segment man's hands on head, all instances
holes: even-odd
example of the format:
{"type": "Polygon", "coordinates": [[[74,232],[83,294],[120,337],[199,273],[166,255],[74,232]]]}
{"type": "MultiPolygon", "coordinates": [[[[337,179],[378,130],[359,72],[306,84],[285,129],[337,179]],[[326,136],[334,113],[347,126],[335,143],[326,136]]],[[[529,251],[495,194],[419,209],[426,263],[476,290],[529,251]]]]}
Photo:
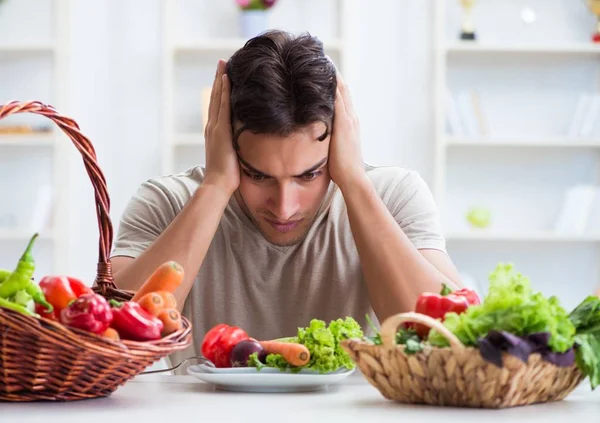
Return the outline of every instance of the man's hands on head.
{"type": "Polygon", "coordinates": [[[330,142],[328,163],[330,176],[343,192],[347,187],[351,187],[355,181],[363,180],[366,176],[362,155],[360,141],[360,132],[358,119],[354,110],[348,88],[339,72],[336,75],[337,81],[337,88],[334,113],[334,120],[332,133],[332,137],[330,142]]]}
{"type": "Polygon", "coordinates": [[[231,85],[226,72],[226,61],[219,60],[210,98],[209,113],[205,133],[206,172],[205,185],[215,185],[230,195],[238,188],[240,181],[240,171],[237,157],[232,142],[232,132],[230,102],[231,85]]]}

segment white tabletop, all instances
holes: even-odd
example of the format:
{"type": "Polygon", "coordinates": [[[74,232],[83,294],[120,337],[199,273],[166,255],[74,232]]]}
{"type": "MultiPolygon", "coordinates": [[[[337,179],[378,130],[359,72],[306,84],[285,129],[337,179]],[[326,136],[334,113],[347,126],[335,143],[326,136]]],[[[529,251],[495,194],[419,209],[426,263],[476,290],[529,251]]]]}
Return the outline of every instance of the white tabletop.
{"type": "Polygon", "coordinates": [[[324,391],[298,394],[281,393],[277,394],[237,393],[216,390],[210,385],[189,376],[151,375],[141,376],[129,382],[106,398],[63,403],[0,403],[0,421],[26,423],[115,423],[122,422],[137,423],[160,422],[165,423],[196,422],[294,422],[303,423],[326,422],[395,422],[435,422],[486,423],[516,421],[559,423],[570,421],[579,423],[600,422],[600,388],[592,393],[587,380],[566,399],[560,402],[501,410],[461,409],[457,408],[402,405],[387,400],[373,387],[366,382],[358,371],[343,382],[324,391]]]}

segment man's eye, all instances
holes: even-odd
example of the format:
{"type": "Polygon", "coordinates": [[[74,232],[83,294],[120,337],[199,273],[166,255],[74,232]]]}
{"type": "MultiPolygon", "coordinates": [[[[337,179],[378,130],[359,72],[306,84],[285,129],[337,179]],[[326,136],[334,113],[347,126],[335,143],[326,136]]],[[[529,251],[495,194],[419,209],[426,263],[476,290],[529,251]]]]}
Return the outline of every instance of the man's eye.
{"type": "Polygon", "coordinates": [[[317,178],[321,173],[322,172],[316,171],[314,172],[312,172],[302,175],[302,179],[306,181],[311,181],[317,178]]]}
{"type": "Polygon", "coordinates": [[[261,181],[265,179],[265,176],[263,175],[258,174],[254,174],[246,172],[247,175],[254,181],[261,181]]]}

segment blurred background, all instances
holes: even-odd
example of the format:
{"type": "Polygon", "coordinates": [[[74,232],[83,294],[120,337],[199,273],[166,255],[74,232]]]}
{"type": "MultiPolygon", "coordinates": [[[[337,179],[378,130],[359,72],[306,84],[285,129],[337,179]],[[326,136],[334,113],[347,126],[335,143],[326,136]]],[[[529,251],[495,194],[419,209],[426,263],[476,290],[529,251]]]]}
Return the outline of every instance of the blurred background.
{"type": "MultiPolygon", "coordinates": [[[[307,31],[319,37],[347,80],[361,123],[364,160],[375,165],[400,165],[416,170],[426,179],[439,205],[449,253],[468,283],[485,293],[488,275],[499,262],[513,262],[543,293],[558,295],[569,308],[600,286],[600,183],[599,73],[600,46],[594,36],[600,5],[594,0],[277,0],[268,10],[247,12],[234,0],[4,0],[0,2],[0,102],[37,100],[53,106],[62,114],[74,119],[94,146],[99,166],[106,177],[114,231],[127,201],[144,180],[204,163],[203,127],[206,98],[219,57],[226,59],[250,37],[266,28],[279,28],[297,33],[307,31]]],[[[35,229],[43,233],[34,250],[39,276],[50,273],[67,273],[93,283],[98,259],[98,228],[93,187],[76,147],[48,118],[20,113],[0,120],[0,268],[13,267],[35,229]]]]}

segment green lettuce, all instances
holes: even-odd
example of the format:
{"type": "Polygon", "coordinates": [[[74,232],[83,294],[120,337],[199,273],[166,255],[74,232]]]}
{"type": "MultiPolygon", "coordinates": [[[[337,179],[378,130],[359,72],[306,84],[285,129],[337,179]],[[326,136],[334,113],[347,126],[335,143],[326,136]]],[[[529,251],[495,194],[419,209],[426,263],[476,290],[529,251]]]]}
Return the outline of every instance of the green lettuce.
{"type": "MultiPolygon", "coordinates": [[[[470,307],[462,314],[450,313],[445,315],[444,325],[451,331],[467,346],[476,346],[480,338],[485,337],[490,330],[504,331],[519,336],[524,336],[534,333],[546,332],[550,333],[549,347],[555,352],[564,352],[568,350],[574,345],[576,329],[567,312],[560,304],[559,300],[555,296],[545,297],[539,292],[534,292],[529,279],[515,269],[511,263],[500,263],[489,276],[489,288],[488,293],[481,304],[470,307]]],[[[436,331],[432,330],[429,335],[428,341],[435,346],[448,346],[447,340],[436,331]]]]}
{"type": "Polygon", "coordinates": [[[297,372],[303,369],[307,369],[321,373],[327,373],[335,371],[341,368],[353,369],[355,365],[349,356],[340,345],[344,339],[363,338],[363,332],[359,324],[351,317],[334,320],[327,325],[325,321],[317,319],[311,320],[308,327],[298,329],[297,336],[283,339],[287,342],[304,344],[310,352],[309,363],[301,367],[291,366],[280,354],[269,354],[266,358],[266,363],[260,363],[256,357],[248,363],[259,369],[266,366],[277,368],[283,371],[297,372]]]}
{"type": "Polygon", "coordinates": [[[576,328],[577,334],[575,338],[576,350],[576,359],[578,366],[585,375],[589,377],[592,390],[600,385],[600,298],[593,296],[589,296],[584,300],[568,315],[576,328]]]}

